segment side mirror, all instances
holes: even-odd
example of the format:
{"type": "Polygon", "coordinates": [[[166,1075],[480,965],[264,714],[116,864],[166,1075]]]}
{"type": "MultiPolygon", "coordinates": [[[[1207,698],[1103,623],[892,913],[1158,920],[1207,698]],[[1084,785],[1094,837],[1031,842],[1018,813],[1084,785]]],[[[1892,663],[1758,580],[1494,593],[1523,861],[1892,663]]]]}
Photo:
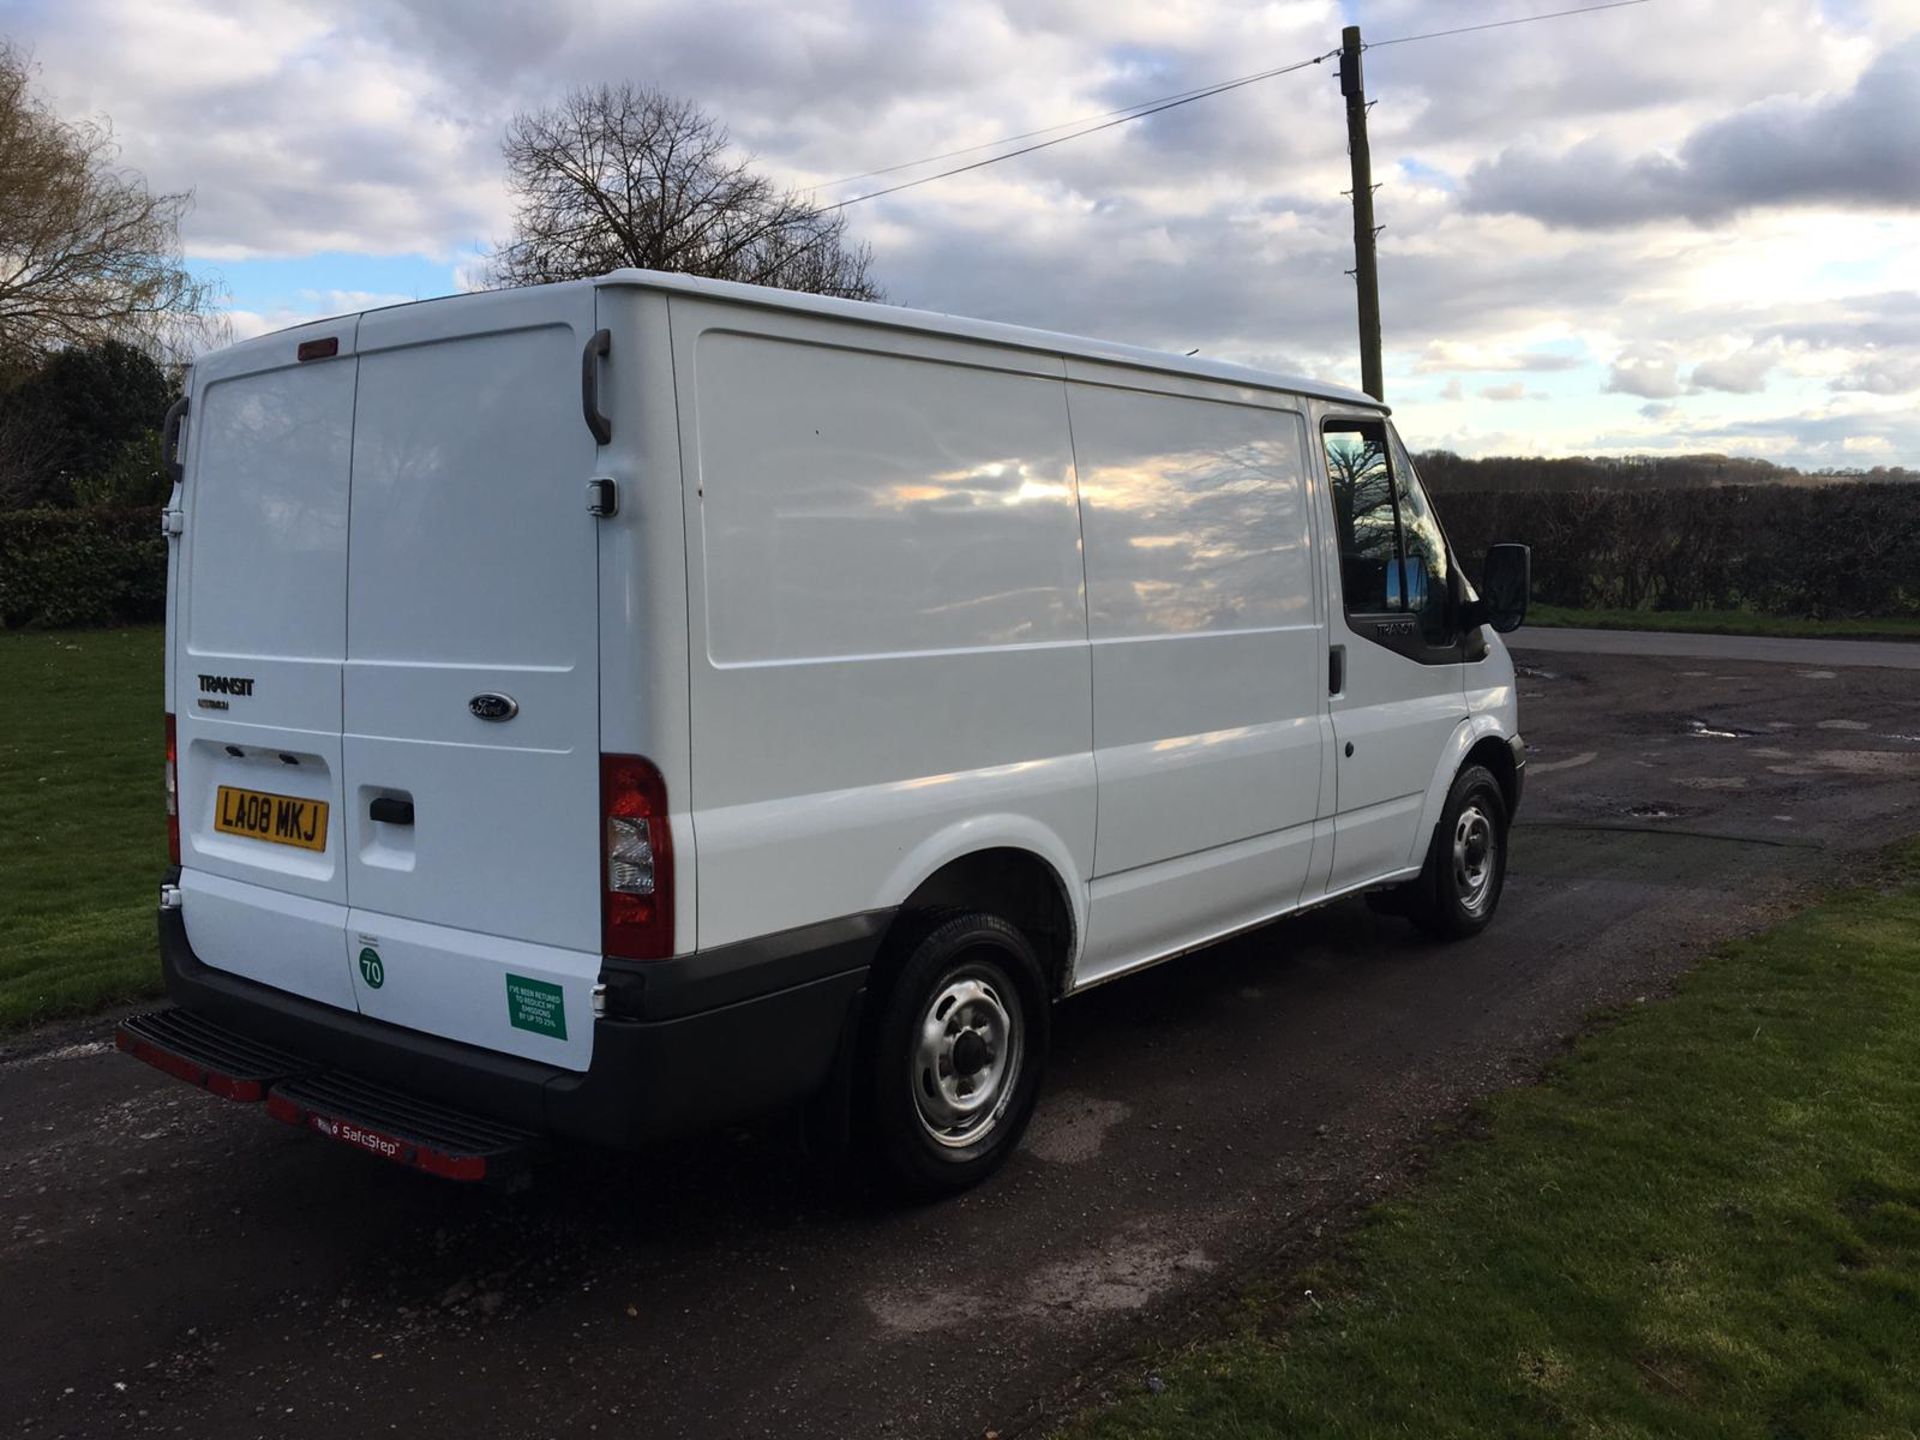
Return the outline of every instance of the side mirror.
{"type": "Polygon", "coordinates": [[[1526,615],[1530,591],[1530,547],[1522,544],[1500,543],[1489,547],[1483,568],[1480,599],[1468,607],[1468,624],[1487,624],[1501,634],[1509,633],[1521,627],[1526,615]]]}

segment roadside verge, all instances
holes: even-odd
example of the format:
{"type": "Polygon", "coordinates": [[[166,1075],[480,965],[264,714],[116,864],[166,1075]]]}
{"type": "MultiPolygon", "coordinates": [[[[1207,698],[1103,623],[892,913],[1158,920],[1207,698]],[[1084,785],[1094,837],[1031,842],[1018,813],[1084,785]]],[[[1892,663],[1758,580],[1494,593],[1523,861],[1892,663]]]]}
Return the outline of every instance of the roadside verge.
{"type": "Polygon", "coordinates": [[[1760,937],[1727,945],[1683,980],[1673,998],[1633,1008],[1581,1041],[1541,1085],[1501,1095],[1484,1106],[1484,1134],[1448,1149],[1428,1176],[1370,1214],[1341,1256],[1243,1302],[1229,1335],[1170,1356],[1132,1393],[1068,1426],[1074,1440],[1115,1437],[1608,1435],[1693,1436],[1909,1433],[1920,1427],[1920,957],[1920,844],[1908,843],[1887,856],[1872,883],[1835,895],[1760,937]]]}

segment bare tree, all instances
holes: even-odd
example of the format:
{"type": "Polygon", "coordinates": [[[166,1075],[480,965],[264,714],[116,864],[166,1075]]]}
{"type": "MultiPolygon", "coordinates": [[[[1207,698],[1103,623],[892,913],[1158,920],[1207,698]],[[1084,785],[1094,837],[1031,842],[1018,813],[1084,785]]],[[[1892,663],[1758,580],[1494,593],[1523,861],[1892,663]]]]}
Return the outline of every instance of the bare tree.
{"type": "Polygon", "coordinates": [[[624,84],[575,90],[556,106],[517,115],[508,127],[503,149],[517,201],[514,239],[492,256],[492,278],[505,285],[526,285],[598,275],[625,266],[673,271],[851,298],[878,299],[881,293],[871,277],[869,247],[847,243],[845,213],[823,210],[757,173],[731,150],[725,127],[691,103],[645,87],[624,84]]]}
{"type": "Polygon", "coordinates": [[[57,347],[119,338],[161,349],[208,311],[209,287],[193,278],[181,263],[176,230],[192,199],[188,193],[154,195],[140,174],[121,168],[110,129],[104,122],[64,120],[30,89],[30,65],[20,49],[0,40],[0,367],[15,368],[57,347]]]}

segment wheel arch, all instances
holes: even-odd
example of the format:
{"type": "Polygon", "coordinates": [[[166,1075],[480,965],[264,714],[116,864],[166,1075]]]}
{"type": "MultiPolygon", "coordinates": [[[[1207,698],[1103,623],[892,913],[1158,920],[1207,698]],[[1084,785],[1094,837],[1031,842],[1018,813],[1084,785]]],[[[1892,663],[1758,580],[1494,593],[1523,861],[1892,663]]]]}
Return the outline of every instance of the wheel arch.
{"type": "Polygon", "coordinates": [[[1063,994],[1085,930],[1085,895],[1064,878],[1074,872],[1064,846],[1037,843],[1032,834],[967,847],[949,846],[931,852],[942,858],[901,867],[889,889],[903,896],[888,940],[932,911],[975,908],[997,914],[1020,929],[1039,952],[1052,995],[1063,994]]]}
{"type": "Polygon", "coordinates": [[[1517,792],[1517,774],[1506,731],[1496,717],[1480,714],[1460,722],[1443,750],[1425,798],[1410,863],[1423,862],[1456,775],[1469,764],[1484,764],[1495,776],[1511,816],[1517,792]]]}

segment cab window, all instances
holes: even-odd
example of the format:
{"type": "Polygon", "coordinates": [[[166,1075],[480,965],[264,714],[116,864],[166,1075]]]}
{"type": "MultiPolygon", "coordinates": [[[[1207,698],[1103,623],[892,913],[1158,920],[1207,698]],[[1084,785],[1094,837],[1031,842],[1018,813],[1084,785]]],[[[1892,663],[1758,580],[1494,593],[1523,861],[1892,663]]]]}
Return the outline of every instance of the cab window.
{"type": "Polygon", "coordinates": [[[1418,619],[1423,638],[1433,646],[1448,643],[1450,614],[1449,561],[1443,533],[1403,447],[1386,422],[1374,420],[1331,420],[1325,427],[1324,442],[1340,552],[1343,604],[1349,616],[1410,615],[1418,619]]]}

